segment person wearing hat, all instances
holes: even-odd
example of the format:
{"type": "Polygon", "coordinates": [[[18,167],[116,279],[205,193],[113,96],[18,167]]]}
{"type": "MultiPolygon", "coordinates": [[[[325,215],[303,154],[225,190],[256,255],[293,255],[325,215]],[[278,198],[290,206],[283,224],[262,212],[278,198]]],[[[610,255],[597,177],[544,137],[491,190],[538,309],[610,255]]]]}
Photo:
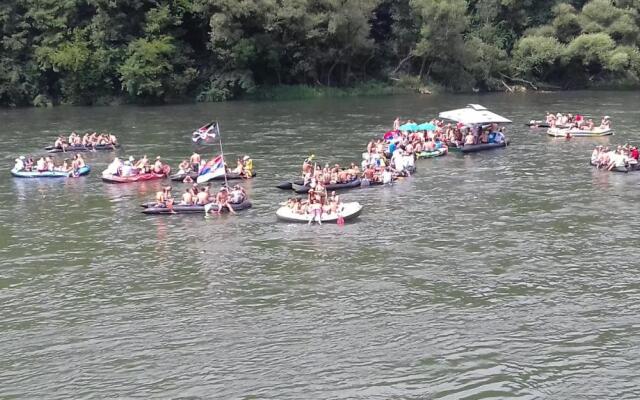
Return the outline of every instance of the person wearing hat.
{"type": "Polygon", "coordinates": [[[246,179],[248,179],[252,178],[254,174],[253,169],[253,161],[250,156],[246,155],[243,158],[243,174],[246,179]]]}

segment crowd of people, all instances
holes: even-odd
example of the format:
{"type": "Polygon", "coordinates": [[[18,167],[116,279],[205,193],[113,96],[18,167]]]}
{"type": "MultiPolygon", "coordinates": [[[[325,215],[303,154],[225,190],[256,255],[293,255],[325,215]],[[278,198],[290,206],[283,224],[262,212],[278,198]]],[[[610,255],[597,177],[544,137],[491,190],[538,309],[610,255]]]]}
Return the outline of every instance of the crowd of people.
{"type": "Polygon", "coordinates": [[[318,183],[316,187],[308,192],[306,199],[300,198],[289,198],[285,205],[291,210],[293,214],[300,215],[309,215],[309,220],[308,224],[315,222],[322,224],[322,214],[339,216],[344,207],[339,195],[333,190],[328,196],[326,189],[322,183],[318,183]]]}
{"type": "Polygon", "coordinates": [[[618,146],[614,149],[606,146],[599,145],[594,148],[591,157],[591,164],[599,168],[605,169],[609,171],[613,170],[614,168],[628,170],[634,170],[638,168],[638,161],[640,157],[640,152],[637,147],[627,144],[623,146],[618,146]]]}
{"type": "MultiPolygon", "coordinates": [[[[213,193],[210,186],[199,187],[197,184],[185,189],[178,204],[184,206],[204,206],[205,214],[214,213],[220,213],[225,209],[235,215],[234,204],[240,204],[247,200],[247,195],[244,189],[239,185],[235,185],[230,189],[224,184],[217,193],[213,193]]],[[[175,204],[171,186],[167,186],[156,193],[155,204],[156,207],[166,207],[172,210],[175,204]]]]}
{"type": "Polygon", "coordinates": [[[338,164],[331,166],[327,163],[323,168],[318,164],[313,162],[314,158],[313,155],[304,160],[302,167],[303,185],[310,186],[313,190],[318,184],[329,185],[347,183],[351,182],[359,176],[360,172],[359,167],[352,162],[349,168],[343,168],[338,164]]]}
{"type": "Polygon", "coordinates": [[[603,131],[611,129],[611,121],[609,116],[604,116],[601,120],[599,125],[596,125],[592,118],[586,118],[579,114],[574,115],[570,113],[565,114],[559,113],[555,114],[547,112],[545,122],[552,128],[587,131],[594,131],[596,130],[603,131]]]}
{"type": "Polygon", "coordinates": [[[57,165],[51,156],[39,157],[36,162],[30,155],[29,157],[21,156],[15,159],[14,171],[37,172],[43,173],[56,171],[59,172],[67,172],[73,175],[75,173],[81,168],[85,166],[86,164],[81,154],[75,154],[71,159],[65,158],[61,164],[57,165]]]}
{"type": "Polygon", "coordinates": [[[166,170],[165,164],[161,162],[161,157],[158,155],[153,163],[151,163],[146,154],[142,158],[136,161],[134,157],[130,156],[128,159],[124,161],[117,157],[110,163],[104,173],[104,174],[123,177],[149,173],[164,174],[166,170]]]}
{"type": "Polygon", "coordinates": [[[72,132],[68,137],[68,138],[63,135],[58,136],[53,145],[53,148],[65,151],[71,146],[75,147],[79,147],[83,146],[89,148],[95,148],[98,146],[111,146],[115,147],[119,145],[117,137],[113,134],[107,133],[88,132],[82,135],[72,132]]]}
{"type": "MultiPolygon", "coordinates": [[[[399,148],[410,156],[419,154],[423,152],[431,152],[441,149],[448,150],[449,147],[458,147],[466,145],[491,144],[503,144],[506,140],[503,127],[499,127],[495,124],[468,126],[461,123],[454,124],[435,119],[428,124],[434,129],[424,130],[402,131],[398,118],[394,124],[394,130],[386,133],[383,139],[370,142],[367,148],[367,153],[381,153],[381,149],[387,146],[386,155],[393,155],[395,150],[399,148]]],[[[411,120],[406,124],[412,124],[411,120]]]]}

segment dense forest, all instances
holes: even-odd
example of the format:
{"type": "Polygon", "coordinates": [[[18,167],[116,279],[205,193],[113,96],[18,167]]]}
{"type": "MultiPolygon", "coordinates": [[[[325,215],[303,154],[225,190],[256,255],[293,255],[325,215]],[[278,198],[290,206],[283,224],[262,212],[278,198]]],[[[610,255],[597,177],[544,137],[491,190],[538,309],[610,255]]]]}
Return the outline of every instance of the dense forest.
{"type": "Polygon", "coordinates": [[[244,96],[262,88],[295,85],[326,87],[352,87],[372,82],[388,85],[433,85],[453,91],[478,90],[501,90],[513,84],[534,88],[543,83],[563,88],[582,88],[606,84],[635,85],[640,81],[640,0],[614,0],[568,1],[556,0],[121,0],[3,0],[0,4],[0,106],[46,105],[59,103],[100,104],[118,101],[156,103],[175,101],[220,101],[244,96]]]}

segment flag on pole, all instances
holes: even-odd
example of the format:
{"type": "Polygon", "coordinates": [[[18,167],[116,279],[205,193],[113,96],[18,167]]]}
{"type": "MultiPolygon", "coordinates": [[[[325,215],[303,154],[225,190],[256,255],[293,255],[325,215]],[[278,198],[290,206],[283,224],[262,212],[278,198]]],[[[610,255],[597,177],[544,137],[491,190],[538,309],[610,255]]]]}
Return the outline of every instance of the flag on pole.
{"type": "Polygon", "coordinates": [[[217,122],[212,122],[210,123],[205,125],[196,130],[193,134],[193,136],[197,136],[203,139],[208,138],[215,138],[219,133],[218,126],[217,122]]]}
{"type": "Polygon", "coordinates": [[[202,175],[219,170],[224,168],[224,161],[222,156],[218,155],[210,160],[204,165],[199,174],[200,175],[202,175]]]}

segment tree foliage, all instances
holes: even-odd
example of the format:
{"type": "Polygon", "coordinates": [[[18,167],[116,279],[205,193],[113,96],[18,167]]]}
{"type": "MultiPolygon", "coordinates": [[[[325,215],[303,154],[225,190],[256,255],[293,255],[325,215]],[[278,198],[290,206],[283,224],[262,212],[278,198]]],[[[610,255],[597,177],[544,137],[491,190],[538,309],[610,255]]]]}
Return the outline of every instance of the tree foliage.
{"type": "Polygon", "coordinates": [[[392,82],[411,77],[425,83],[432,82],[456,90],[503,88],[503,81],[522,79],[575,87],[617,80],[640,81],[640,0],[247,0],[6,0],[0,3],[0,105],[15,106],[54,102],[93,104],[118,97],[133,102],[160,102],[182,100],[216,101],[236,98],[266,85],[351,86],[371,81],[392,82]]]}

